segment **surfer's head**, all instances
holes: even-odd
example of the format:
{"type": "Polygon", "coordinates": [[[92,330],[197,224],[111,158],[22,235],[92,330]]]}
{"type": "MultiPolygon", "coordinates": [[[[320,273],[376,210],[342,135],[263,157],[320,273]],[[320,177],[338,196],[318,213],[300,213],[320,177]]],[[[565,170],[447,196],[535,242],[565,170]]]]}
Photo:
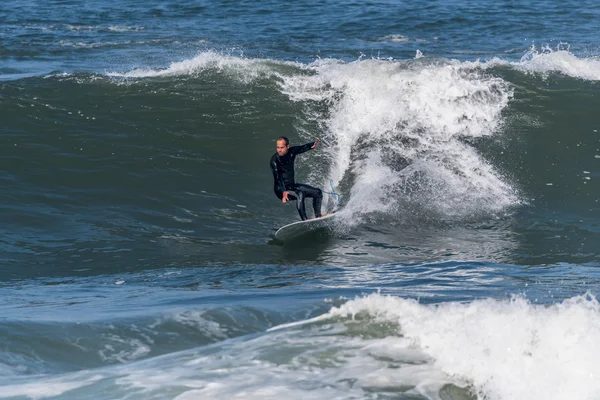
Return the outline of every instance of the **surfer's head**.
{"type": "Polygon", "coordinates": [[[284,156],[288,152],[289,148],[289,139],[284,136],[280,136],[276,141],[276,150],[278,155],[280,156],[284,156]]]}

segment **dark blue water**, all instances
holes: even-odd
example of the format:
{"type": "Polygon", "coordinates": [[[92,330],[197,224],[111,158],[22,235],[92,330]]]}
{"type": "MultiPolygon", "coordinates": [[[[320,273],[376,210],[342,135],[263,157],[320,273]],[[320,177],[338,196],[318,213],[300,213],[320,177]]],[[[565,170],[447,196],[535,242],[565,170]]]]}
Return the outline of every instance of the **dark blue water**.
{"type": "Polygon", "coordinates": [[[600,307],[597,300],[600,277],[600,119],[600,52],[597,28],[600,6],[594,2],[436,1],[421,5],[404,2],[204,2],[8,1],[0,4],[0,184],[0,398],[27,399],[596,399],[600,396],[597,337],[600,333],[600,307]],[[276,229],[298,219],[295,207],[276,199],[268,163],[279,135],[289,136],[293,146],[321,138],[318,148],[298,156],[296,180],[339,193],[342,199],[326,194],[323,211],[339,210],[332,229],[283,243],[273,239],[276,229]]]}

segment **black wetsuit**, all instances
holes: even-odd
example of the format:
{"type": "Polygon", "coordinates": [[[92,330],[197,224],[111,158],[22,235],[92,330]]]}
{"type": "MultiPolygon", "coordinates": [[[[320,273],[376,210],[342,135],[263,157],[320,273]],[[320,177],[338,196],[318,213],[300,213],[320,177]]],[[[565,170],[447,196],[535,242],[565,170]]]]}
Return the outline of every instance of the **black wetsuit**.
{"type": "Polygon", "coordinates": [[[311,149],[315,142],[312,142],[299,146],[290,147],[288,151],[284,156],[279,156],[276,152],[271,159],[270,164],[274,179],[274,191],[277,197],[281,200],[283,197],[283,192],[288,190],[288,199],[293,200],[297,200],[296,205],[302,221],[307,219],[304,202],[305,197],[309,197],[313,198],[313,206],[315,217],[321,217],[322,190],[308,185],[295,183],[294,172],[294,162],[296,156],[311,149]]]}

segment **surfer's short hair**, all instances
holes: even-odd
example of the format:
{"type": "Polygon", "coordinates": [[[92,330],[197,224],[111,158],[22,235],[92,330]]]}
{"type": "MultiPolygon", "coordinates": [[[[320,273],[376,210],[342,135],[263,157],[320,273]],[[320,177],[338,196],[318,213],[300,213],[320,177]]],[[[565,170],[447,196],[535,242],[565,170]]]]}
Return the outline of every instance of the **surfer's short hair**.
{"type": "Polygon", "coordinates": [[[276,139],[276,142],[282,140],[284,141],[286,145],[289,145],[289,140],[288,138],[284,136],[281,136],[276,139]]]}

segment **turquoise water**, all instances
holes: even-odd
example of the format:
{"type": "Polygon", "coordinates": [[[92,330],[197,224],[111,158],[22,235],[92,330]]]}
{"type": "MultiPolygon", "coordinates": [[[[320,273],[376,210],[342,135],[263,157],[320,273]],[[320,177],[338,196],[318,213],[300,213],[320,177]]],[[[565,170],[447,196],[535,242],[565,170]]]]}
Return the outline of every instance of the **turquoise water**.
{"type": "Polygon", "coordinates": [[[600,72],[597,26],[600,7],[592,2],[429,2],[425,7],[402,2],[207,2],[197,1],[112,3],[101,1],[4,2],[0,7],[0,104],[3,201],[0,218],[0,398],[31,399],[595,399],[600,395],[598,359],[600,252],[600,122],[597,118],[600,72]],[[284,244],[272,240],[276,229],[299,218],[293,205],[284,205],[274,196],[268,163],[280,134],[299,145],[320,137],[320,146],[298,158],[296,180],[329,190],[332,179],[341,201],[325,196],[325,208],[341,210],[333,231],[284,244]]]}

